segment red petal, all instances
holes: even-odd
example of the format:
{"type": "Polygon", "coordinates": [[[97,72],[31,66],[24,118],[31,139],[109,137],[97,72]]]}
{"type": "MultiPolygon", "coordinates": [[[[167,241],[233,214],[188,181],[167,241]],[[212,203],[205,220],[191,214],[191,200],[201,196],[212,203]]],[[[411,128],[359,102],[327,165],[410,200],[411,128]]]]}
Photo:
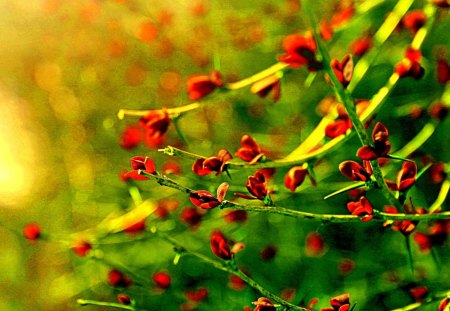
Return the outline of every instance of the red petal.
{"type": "Polygon", "coordinates": [[[373,148],[374,147],[368,146],[364,146],[360,148],[359,148],[357,152],[357,156],[361,159],[364,160],[368,160],[368,161],[377,159],[377,157],[378,157],[373,148]]]}

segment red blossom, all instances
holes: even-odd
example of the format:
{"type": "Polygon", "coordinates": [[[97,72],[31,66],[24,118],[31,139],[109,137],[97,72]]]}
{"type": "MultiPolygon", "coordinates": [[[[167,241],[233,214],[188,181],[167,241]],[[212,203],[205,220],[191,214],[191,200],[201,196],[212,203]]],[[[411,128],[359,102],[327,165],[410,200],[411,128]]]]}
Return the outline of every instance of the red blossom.
{"type": "Polygon", "coordinates": [[[256,302],[251,302],[256,306],[255,309],[252,311],[276,311],[276,308],[270,299],[264,297],[260,297],[256,302]]]}
{"type": "Polygon", "coordinates": [[[260,160],[264,155],[261,151],[260,147],[259,146],[253,138],[249,135],[246,134],[241,137],[241,148],[240,148],[236,151],[235,155],[250,164],[254,164],[260,160]]]}
{"type": "Polygon", "coordinates": [[[322,19],[319,25],[320,35],[322,37],[323,41],[328,41],[332,39],[333,35],[333,27],[330,22],[326,21],[328,20],[322,19]]]}
{"type": "Polygon", "coordinates": [[[431,240],[429,236],[423,233],[419,232],[415,232],[413,236],[413,239],[419,247],[420,251],[424,253],[428,253],[430,252],[432,248],[432,244],[431,240]]]}
{"type": "Polygon", "coordinates": [[[305,245],[306,253],[307,256],[318,257],[323,255],[325,251],[325,243],[322,237],[319,233],[315,232],[310,232],[306,237],[305,245]]]}
{"type": "Polygon", "coordinates": [[[255,176],[249,176],[246,185],[247,190],[254,196],[259,199],[262,200],[268,195],[268,185],[265,176],[262,172],[258,171],[256,171],[254,175],[255,176]]]}
{"type": "Polygon", "coordinates": [[[403,17],[402,21],[402,25],[406,28],[408,29],[414,34],[423,26],[425,25],[427,19],[425,13],[421,10],[412,10],[403,17]]]}
{"type": "Polygon", "coordinates": [[[364,167],[362,166],[358,163],[354,161],[345,161],[341,163],[340,162],[339,168],[340,172],[346,177],[354,181],[369,181],[372,173],[371,167],[369,162],[367,161],[363,161],[364,167]]]}
{"type": "Polygon", "coordinates": [[[286,53],[286,54],[280,56],[279,59],[280,61],[288,64],[292,68],[299,68],[304,65],[306,65],[310,71],[314,71],[320,69],[323,65],[316,60],[315,55],[317,48],[316,43],[311,33],[309,33],[304,36],[293,34],[286,36],[283,41],[283,47],[286,53]]]}
{"type": "Polygon", "coordinates": [[[349,310],[350,306],[350,298],[348,293],[347,293],[335,297],[330,300],[330,304],[333,308],[323,308],[320,310],[325,311],[345,311],[349,310]]]}
{"type": "Polygon", "coordinates": [[[241,210],[234,210],[223,214],[223,219],[224,217],[225,222],[230,223],[242,223],[246,221],[247,219],[247,211],[241,210]]]}
{"type": "Polygon", "coordinates": [[[429,174],[431,182],[435,184],[439,184],[443,182],[446,179],[447,175],[445,165],[443,162],[436,162],[431,166],[429,170],[429,174]]]}
{"type": "Polygon", "coordinates": [[[197,208],[193,207],[185,207],[180,213],[180,218],[182,222],[187,224],[192,228],[193,228],[197,227],[200,223],[203,216],[203,214],[198,211],[197,208]]]}
{"type": "Polygon", "coordinates": [[[195,161],[192,167],[193,172],[200,176],[210,174],[215,171],[217,176],[224,170],[226,165],[228,161],[232,159],[231,153],[224,149],[220,149],[217,156],[206,158],[201,158],[195,161]]]}
{"type": "Polygon", "coordinates": [[[409,46],[405,52],[405,57],[396,65],[394,70],[398,74],[400,78],[405,77],[411,77],[414,79],[418,80],[422,78],[425,72],[423,67],[420,65],[421,53],[419,50],[415,50],[409,46]]]}
{"type": "Polygon", "coordinates": [[[92,244],[89,242],[82,240],[78,241],[77,241],[72,245],[72,249],[76,255],[80,257],[84,257],[87,256],[87,255],[92,248],[92,244]]]}
{"type": "Polygon", "coordinates": [[[403,163],[402,168],[399,172],[397,176],[397,185],[398,191],[402,191],[403,192],[407,190],[413,186],[417,173],[417,167],[415,163],[413,162],[407,161],[403,163]]]}
{"type": "Polygon", "coordinates": [[[190,194],[190,201],[196,206],[205,209],[210,209],[216,207],[220,204],[219,200],[215,197],[209,192],[205,190],[198,190],[191,193],[190,194]]]}
{"type": "Polygon", "coordinates": [[[162,109],[160,110],[152,110],[146,115],[142,117],[139,121],[139,125],[145,129],[145,135],[147,139],[154,142],[158,142],[163,136],[167,131],[170,124],[171,120],[168,113],[166,109],[162,109]]]}
{"type": "Polygon", "coordinates": [[[155,174],[156,170],[155,165],[153,160],[147,157],[137,156],[133,156],[130,160],[131,165],[133,170],[127,173],[126,172],[126,177],[137,180],[148,180],[149,178],[145,176],[139,174],[139,171],[143,171],[149,174],[155,174]]]}
{"type": "Polygon", "coordinates": [[[222,87],[224,83],[223,83],[221,75],[218,71],[214,70],[208,75],[196,74],[190,76],[186,81],[187,87],[187,91],[189,95],[190,100],[197,100],[202,98],[208,95],[214,91],[217,87],[222,87]]]}
{"type": "Polygon", "coordinates": [[[357,155],[360,159],[369,161],[370,160],[374,160],[380,157],[384,157],[389,153],[391,146],[390,142],[388,141],[389,135],[387,128],[379,121],[375,126],[372,133],[372,139],[374,143],[374,146],[364,146],[358,149],[357,155]]]}
{"type": "Polygon", "coordinates": [[[200,288],[196,290],[186,290],[184,293],[185,297],[191,301],[197,303],[199,303],[205,299],[208,295],[208,290],[205,288],[200,288]]]}
{"type": "Polygon", "coordinates": [[[128,295],[124,294],[120,294],[117,296],[117,300],[120,304],[125,305],[130,305],[131,303],[131,299],[128,295]]]}
{"type": "Polygon", "coordinates": [[[246,286],[246,282],[239,277],[233,274],[230,274],[228,284],[231,289],[239,291],[244,289],[246,286]]]}
{"type": "Polygon", "coordinates": [[[129,125],[123,131],[119,141],[119,145],[124,149],[129,150],[133,149],[139,145],[141,143],[142,139],[142,130],[141,128],[134,125],[129,125]]]}
{"type": "Polygon", "coordinates": [[[128,287],[132,284],[132,280],[121,272],[119,270],[113,269],[108,274],[108,282],[111,286],[118,287],[128,287]]]}
{"type": "Polygon", "coordinates": [[[354,63],[351,55],[346,55],[342,61],[342,62],[337,61],[339,60],[334,59],[332,60],[330,65],[334,72],[337,78],[344,88],[346,88],[350,82],[353,75],[354,63]]]}
{"type": "Polygon", "coordinates": [[[23,228],[23,236],[27,239],[31,241],[35,241],[38,240],[41,235],[41,230],[40,226],[36,223],[32,223],[25,225],[23,228]]]}
{"type": "Polygon", "coordinates": [[[422,302],[428,295],[428,288],[424,286],[419,286],[411,289],[410,288],[410,293],[413,298],[418,302],[422,302]]]}
{"type": "Polygon", "coordinates": [[[365,222],[370,221],[373,217],[373,209],[369,201],[363,196],[356,202],[351,202],[347,203],[347,207],[350,213],[351,211],[352,215],[355,215],[363,218],[360,219],[365,222]]]}
{"type": "MultiPolygon", "coordinates": [[[[391,228],[395,231],[399,231],[405,236],[409,236],[415,229],[417,225],[418,221],[404,220],[397,220],[393,221],[386,221],[383,226],[387,226],[391,224],[392,224],[391,228]]],[[[412,212],[409,207],[406,205],[404,205],[404,209],[406,213],[424,213],[424,209],[417,209],[417,210],[413,208],[412,212]]],[[[384,210],[386,213],[397,214],[398,212],[396,208],[392,206],[386,206],[385,205],[384,210]]]]}
{"type": "Polygon", "coordinates": [[[295,166],[291,168],[290,168],[285,177],[284,182],[285,187],[291,190],[293,193],[296,189],[298,187],[304,182],[305,178],[308,173],[308,170],[302,166],[295,166]]]}
{"type": "Polygon", "coordinates": [[[342,26],[348,22],[351,19],[355,12],[355,9],[353,1],[340,1],[338,5],[335,9],[335,14],[332,16],[331,23],[333,27],[337,27],[342,26]]]}
{"type": "Polygon", "coordinates": [[[212,232],[210,239],[210,243],[212,252],[219,258],[226,260],[230,260],[232,257],[232,253],[230,249],[230,247],[224,236],[220,231],[217,230],[212,232]]]}
{"type": "Polygon", "coordinates": [[[445,59],[441,58],[436,61],[436,71],[437,79],[439,83],[444,85],[448,83],[450,80],[450,67],[448,61],[445,59]]]}
{"type": "Polygon", "coordinates": [[[448,111],[449,109],[447,105],[442,100],[438,100],[431,105],[428,112],[429,112],[430,115],[440,121],[443,121],[446,117],[448,115],[448,111]]]}
{"type": "Polygon", "coordinates": [[[352,126],[352,125],[350,120],[345,120],[339,119],[332,122],[326,126],[325,131],[325,135],[330,138],[335,138],[346,133],[352,126]]]}
{"type": "Polygon", "coordinates": [[[250,88],[250,92],[254,94],[256,94],[262,98],[266,97],[271,91],[272,93],[272,98],[274,102],[276,102],[280,99],[281,91],[281,85],[280,78],[277,74],[273,74],[266,77],[252,84],[250,88]]]}
{"type": "Polygon", "coordinates": [[[349,48],[351,52],[355,57],[359,57],[364,55],[372,46],[373,44],[372,40],[373,41],[371,37],[362,37],[355,39],[351,44],[349,48]]]}
{"type": "Polygon", "coordinates": [[[170,276],[167,272],[161,271],[159,272],[155,272],[152,276],[152,280],[155,285],[159,288],[161,289],[165,289],[169,287],[171,285],[171,281],[172,281],[170,276]]]}

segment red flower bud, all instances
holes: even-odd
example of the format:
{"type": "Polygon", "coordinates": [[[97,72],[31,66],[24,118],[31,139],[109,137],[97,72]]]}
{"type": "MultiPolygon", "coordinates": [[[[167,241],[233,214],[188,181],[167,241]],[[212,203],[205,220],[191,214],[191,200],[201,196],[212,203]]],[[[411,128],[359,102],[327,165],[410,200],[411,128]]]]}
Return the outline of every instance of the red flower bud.
{"type": "Polygon", "coordinates": [[[335,311],[346,311],[349,309],[350,305],[350,298],[348,293],[347,293],[335,297],[330,300],[330,303],[331,305],[335,311]]]}
{"type": "Polygon", "coordinates": [[[230,248],[230,247],[222,233],[219,231],[215,231],[211,234],[210,243],[212,252],[219,258],[226,260],[230,260],[232,258],[232,254],[230,248]]]}
{"type": "Polygon", "coordinates": [[[319,25],[320,30],[320,34],[323,40],[324,41],[328,41],[332,39],[333,35],[333,27],[330,22],[329,22],[326,20],[321,20],[321,21],[319,25]]]}
{"type": "Polygon", "coordinates": [[[332,122],[326,126],[325,131],[325,135],[330,138],[335,138],[346,133],[352,126],[351,121],[349,120],[344,120],[340,119],[342,120],[337,120],[332,122]]]}
{"type": "Polygon", "coordinates": [[[436,71],[437,79],[439,83],[444,85],[450,81],[450,67],[448,61],[444,59],[438,59],[436,63],[436,71]]]}
{"type": "Polygon", "coordinates": [[[319,233],[314,232],[310,232],[306,237],[305,247],[307,256],[316,257],[322,256],[324,254],[325,250],[325,243],[322,237],[319,233]]]}
{"type": "Polygon", "coordinates": [[[92,248],[92,244],[86,241],[77,241],[73,244],[72,249],[75,253],[77,255],[81,257],[83,257],[87,256],[87,255],[92,248]]]}
{"type": "Polygon", "coordinates": [[[132,284],[132,280],[121,272],[119,270],[113,269],[108,274],[108,282],[111,286],[118,287],[127,287],[131,285],[132,284]]]}
{"type": "Polygon", "coordinates": [[[412,10],[403,17],[402,22],[403,26],[408,29],[414,34],[423,26],[425,25],[426,21],[426,16],[424,12],[420,10],[412,10]]]}
{"type": "Polygon", "coordinates": [[[333,59],[330,64],[337,78],[344,88],[346,88],[350,82],[353,74],[354,63],[351,55],[346,55],[342,61],[342,62],[337,61],[339,60],[333,59]]]}
{"type": "Polygon", "coordinates": [[[380,157],[384,157],[389,153],[391,146],[388,140],[389,134],[387,128],[379,121],[375,126],[372,135],[372,139],[374,143],[374,147],[370,146],[364,146],[358,149],[357,156],[363,160],[374,160],[380,157]]]}
{"type": "Polygon", "coordinates": [[[246,134],[241,137],[241,146],[243,146],[236,151],[235,155],[245,161],[251,163],[249,164],[253,164],[259,161],[264,154],[262,153],[260,148],[259,146],[253,138],[249,135],[246,134]]]}
{"type": "Polygon", "coordinates": [[[293,192],[294,192],[296,188],[300,186],[304,181],[307,174],[308,174],[308,170],[305,168],[301,166],[295,166],[291,168],[290,168],[285,177],[284,182],[285,187],[289,189],[293,192]]]}
{"type": "Polygon", "coordinates": [[[239,277],[233,274],[230,274],[229,278],[229,282],[228,284],[231,289],[239,291],[244,289],[246,286],[246,282],[239,277]]]}
{"type": "Polygon", "coordinates": [[[244,210],[234,210],[226,213],[224,213],[223,217],[226,223],[242,223],[246,221],[247,219],[247,212],[244,210]]]}
{"type": "Polygon", "coordinates": [[[200,288],[196,290],[187,290],[183,293],[186,297],[188,299],[193,302],[198,303],[199,303],[205,299],[208,295],[208,290],[205,288],[200,288]]]}
{"type": "Polygon", "coordinates": [[[148,180],[148,177],[139,174],[139,170],[144,171],[149,174],[155,174],[156,172],[155,165],[153,160],[147,157],[137,156],[135,156],[130,159],[131,165],[133,170],[127,173],[125,177],[131,178],[137,180],[148,180]]]}
{"type": "Polygon", "coordinates": [[[219,205],[220,203],[218,199],[214,197],[211,193],[205,190],[199,190],[191,193],[190,194],[190,201],[196,206],[205,209],[210,209],[215,207],[219,205]]]}
{"type": "Polygon", "coordinates": [[[352,215],[360,216],[362,221],[366,222],[372,219],[373,217],[373,209],[369,201],[368,201],[363,195],[358,202],[349,202],[347,205],[348,210],[352,213],[352,215]]]}
{"type": "Polygon", "coordinates": [[[25,225],[23,229],[23,234],[26,239],[33,241],[38,240],[41,235],[41,230],[40,226],[36,223],[31,223],[26,225],[25,225]]]}
{"type": "Polygon", "coordinates": [[[221,173],[224,169],[227,162],[232,159],[231,155],[226,149],[221,149],[216,156],[211,157],[207,158],[202,158],[195,161],[192,167],[192,171],[198,175],[201,176],[209,174],[215,171],[217,175],[221,173]]]}
{"type": "Polygon", "coordinates": [[[318,62],[315,57],[315,53],[317,48],[316,43],[312,35],[308,34],[304,37],[295,34],[291,34],[284,38],[283,43],[283,47],[286,53],[286,54],[280,56],[279,59],[280,61],[288,64],[292,68],[299,68],[304,65],[307,65],[309,70],[313,71],[321,68],[321,63],[318,62]]]}
{"type": "Polygon", "coordinates": [[[166,272],[161,271],[159,272],[155,272],[152,276],[152,280],[154,284],[158,287],[162,289],[164,289],[168,288],[171,284],[171,279],[170,275],[166,272]]]}
{"type": "Polygon", "coordinates": [[[432,247],[432,243],[430,237],[425,234],[420,232],[416,232],[413,236],[413,239],[419,247],[420,251],[424,253],[428,253],[431,251],[432,247]]]}
{"type": "Polygon", "coordinates": [[[203,214],[198,211],[197,208],[193,207],[185,207],[180,213],[180,218],[182,222],[187,224],[192,228],[196,228],[200,223],[203,216],[203,214]]]}
{"type": "Polygon", "coordinates": [[[428,295],[428,291],[427,287],[423,286],[419,286],[419,287],[412,288],[410,291],[411,296],[418,302],[422,302],[428,295]]]}
{"type": "Polygon", "coordinates": [[[370,165],[367,161],[364,161],[364,167],[362,166],[358,163],[354,161],[344,161],[339,165],[339,169],[342,174],[346,177],[354,181],[369,181],[372,173],[370,165]]]}
{"type": "Polygon", "coordinates": [[[132,125],[126,127],[122,133],[122,134],[119,141],[119,145],[124,149],[130,150],[138,146],[142,140],[142,129],[136,126],[132,125]]]}
{"type": "Polygon", "coordinates": [[[187,91],[191,100],[197,100],[202,98],[208,95],[214,91],[218,87],[223,87],[223,82],[220,73],[215,70],[210,73],[210,76],[198,74],[191,75],[186,81],[187,85],[187,91]]]}
{"type": "Polygon", "coordinates": [[[439,101],[434,102],[430,107],[429,110],[429,114],[433,117],[439,120],[439,121],[443,121],[446,117],[448,114],[448,110],[449,110],[447,106],[444,102],[439,100],[439,101]]]}
{"type": "Polygon", "coordinates": [[[246,185],[247,190],[258,199],[263,200],[268,194],[268,187],[266,179],[263,173],[259,171],[256,171],[254,176],[249,176],[246,185]]]}
{"type": "Polygon", "coordinates": [[[129,305],[131,304],[131,300],[129,296],[125,294],[119,294],[117,297],[118,302],[123,305],[129,305]]]}
{"type": "Polygon", "coordinates": [[[405,163],[404,161],[402,168],[399,172],[397,176],[397,183],[398,191],[405,191],[412,187],[415,181],[415,180],[417,173],[417,167],[415,163],[413,162],[406,161],[405,163]]]}
{"type": "Polygon", "coordinates": [[[370,37],[361,37],[359,38],[358,38],[352,42],[349,48],[352,54],[356,57],[358,57],[364,55],[372,46],[372,38],[370,37]]]}
{"type": "Polygon", "coordinates": [[[143,127],[146,131],[145,132],[146,138],[151,141],[156,142],[163,137],[163,136],[167,131],[170,124],[171,120],[168,113],[166,109],[162,109],[160,110],[152,110],[146,115],[142,117],[139,121],[139,125],[143,127]]]}

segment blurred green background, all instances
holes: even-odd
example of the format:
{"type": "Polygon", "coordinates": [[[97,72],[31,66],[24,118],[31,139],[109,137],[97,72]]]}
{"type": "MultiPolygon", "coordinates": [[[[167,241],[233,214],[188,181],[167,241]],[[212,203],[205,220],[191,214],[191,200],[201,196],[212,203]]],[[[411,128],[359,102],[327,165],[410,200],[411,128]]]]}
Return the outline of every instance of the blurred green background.
{"type": "MultiPolygon", "coordinates": [[[[194,73],[207,73],[219,67],[226,81],[240,80],[271,65],[282,52],[281,43],[285,35],[308,28],[307,19],[296,0],[273,1],[201,0],[154,1],[128,0],[0,0],[0,227],[2,251],[0,255],[0,310],[103,310],[99,307],[81,307],[76,304],[77,297],[115,302],[117,293],[127,292],[149,310],[178,310],[185,301],[183,290],[208,287],[209,298],[197,306],[199,310],[240,310],[260,296],[248,287],[240,291],[228,288],[228,275],[206,266],[194,258],[183,257],[178,265],[172,265],[174,254],[169,244],[154,239],[132,242],[134,238],[119,234],[95,246],[104,260],[77,257],[70,249],[74,234],[96,226],[105,218],[120,215],[133,206],[128,186],[119,179],[119,171],[128,168],[131,155],[149,155],[161,167],[169,158],[144,145],[130,152],[119,147],[119,139],[123,129],[138,119],[117,120],[118,109],[155,109],[180,106],[189,102],[185,89],[185,78],[194,73]],[[127,290],[115,289],[106,283],[108,270],[114,265],[127,267],[143,278],[127,290]],[[29,222],[39,222],[48,241],[30,243],[22,237],[22,227],[29,222]],[[163,293],[154,290],[150,275],[159,270],[170,271],[173,285],[163,293]]],[[[430,254],[421,254],[413,244],[416,278],[410,278],[403,237],[397,232],[382,228],[380,223],[324,224],[261,214],[250,214],[244,223],[226,223],[221,210],[209,210],[198,229],[192,230],[179,221],[180,209],[190,205],[188,198],[150,182],[136,184],[144,198],[157,202],[164,198],[176,198],[178,208],[165,221],[153,216],[149,221],[176,236],[188,246],[210,256],[209,233],[219,227],[232,239],[246,243],[246,249],[237,255],[238,263],[276,295],[293,288],[296,293],[294,302],[306,304],[313,297],[320,298],[320,307],[326,307],[331,296],[349,291],[352,302],[358,302],[357,310],[390,310],[413,302],[407,291],[414,285],[426,285],[431,292],[449,290],[448,244],[436,251],[441,263],[437,265],[430,254]],[[304,244],[309,232],[319,232],[326,246],[319,254],[310,254],[304,244]],[[273,260],[263,260],[259,254],[266,246],[274,246],[278,252],[273,260]],[[340,264],[349,263],[356,265],[350,273],[343,272],[340,264]]],[[[208,97],[206,107],[181,118],[179,125],[189,144],[182,143],[171,124],[165,145],[174,145],[208,157],[225,147],[233,154],[239,147],[239,138],[246,133],[252,135],[272,158],[283,157],[296,147],[322,118],[316,107],[324,96],[334,94],[320,74],[309,88],[305,86],[306,70],[296,70],[286,75],[282,82],[282,98],[277,104],[250,94],[247,89],[208,97]]],[[[438,13],[436,24],[423,46],[425,77],[420,81],[402,80],[376,119],[389,127],[394,150],[401,148],[429,119],[413,120],[405,113],[413,104],[425,108],[444,93],[444,86],[435,83],[435,58],[449,49],[449,14],[443,10],[438,13]]],[[[305,211],[346,213],[346,195],[323,201],[323,196],[339,188],[345,181],[336,168],[340,161],[354,159],[359,143],[354,137],[322,160],[316,172],[320,181],[318,188],[312,188],[308,181],[294,195],[282,186],[286,169],[280,169],[271,185],[277,192],[274,197],[277,204],[305,211]]],[[[356,7],[370,8],[356,13],[353,20],[339,31],[330,46],[332,57],[340,59],[349,52],[349,43],[363,34],[374,33],[397,1],[356,1],[356,7]]],[[[354,92],[356,98],[370,98],[386,81],[411,39],[410,32],[395,32],[379,53],[376,63],[354,92]]],[[[182,175],[173,177],[191,188],[213,190],[223,181],[230,181],[232,191],[245,192],[245,180],[253,171],[232,173],[232,182],[225,176],[196,177],[190,170],[192,163],[185,159],[175,159],[181,167],[182,175]]],[[[447,119],[419,152],[430,154],[438,161],[449,162],[449,124],[447,119]]],[[[416,206],[430,206],[440,188],[423,180],[412,192],[416,206]]],[[[320,18],[331,18],[339,1],[316,1],[315,11],[320,18]]],[[[412,8],[421,8],[426,2],[416,1],[412,8]]],[[[401,164],[396,161],[393,166],[397,172],[401,164]]],[[[422,310],[436,310],[433,304],[422,310]]]]}

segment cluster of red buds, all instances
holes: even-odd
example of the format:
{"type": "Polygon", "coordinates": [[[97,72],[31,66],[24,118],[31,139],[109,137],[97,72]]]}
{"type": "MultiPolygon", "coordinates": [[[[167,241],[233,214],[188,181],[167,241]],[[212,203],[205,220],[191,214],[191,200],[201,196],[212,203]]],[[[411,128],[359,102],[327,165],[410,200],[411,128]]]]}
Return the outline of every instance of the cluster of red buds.
{"type": "MultiPolygon", "coordinates": [[[[337,109],[338,117],[337,119],[326,126],[325,131],[325,135],[330,138],[334,138],[344,134],[350,129],[352,128],[352,123],[343,104],[338,104],[336,108],[337,109]]],[[[356,111],[358,116],[362,114],[366,110],[370,103],[369,101],[365,100],[359,100],[355,102],[356,111]]]]}
{"type": "Polygon", "coordinates": [[[372,139],[375,146],[364,146],[357,150],[357,155],[360,159],[369,161],[374,160],[381,157],[385,157],[389,153],[391,146],[390,142],[388,141],[389,135],[387,128],[379,121],[375,126],[372,133],[372,139]]]}

